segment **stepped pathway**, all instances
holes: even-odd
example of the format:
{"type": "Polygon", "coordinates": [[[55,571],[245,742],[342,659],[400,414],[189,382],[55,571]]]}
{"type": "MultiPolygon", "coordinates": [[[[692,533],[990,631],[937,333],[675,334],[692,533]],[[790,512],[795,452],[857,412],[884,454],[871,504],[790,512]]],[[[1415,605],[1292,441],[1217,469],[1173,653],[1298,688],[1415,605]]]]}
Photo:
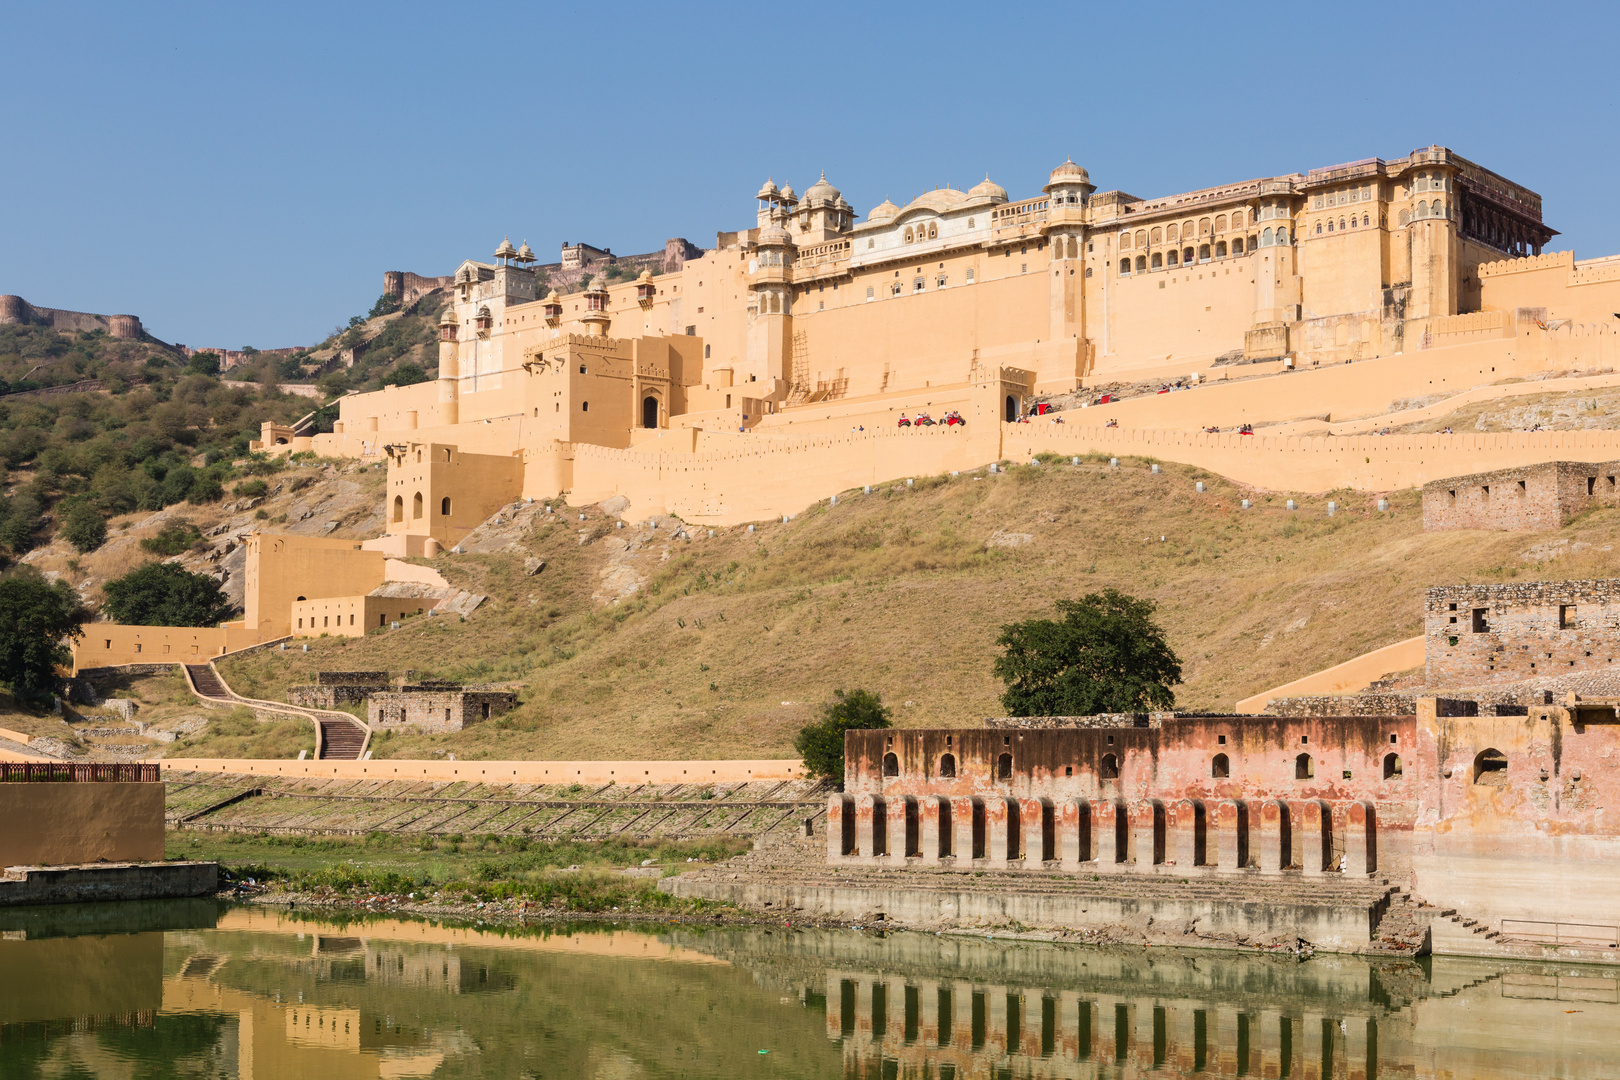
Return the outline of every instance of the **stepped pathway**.
{"type": "Polygon", "coordinates": [[[306,718],[317,730],[317,759],[356,760],[362,757],[369,742],[370,731],[362,722],[347,713],[298,706],[243,697],[232,691],[211,663],[182,665],[188,684],[199,699],[216,704],[240,705],[262,711],[306,718]]]}

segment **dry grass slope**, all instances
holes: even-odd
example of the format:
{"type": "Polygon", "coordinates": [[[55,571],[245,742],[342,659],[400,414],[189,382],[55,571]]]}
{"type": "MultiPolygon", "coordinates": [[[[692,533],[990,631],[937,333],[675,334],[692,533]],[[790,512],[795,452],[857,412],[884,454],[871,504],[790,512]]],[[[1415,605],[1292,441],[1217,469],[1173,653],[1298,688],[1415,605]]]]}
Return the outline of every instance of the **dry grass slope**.
{"type": "Polygon", "coordinates": [[[1300,510],[1286,511],[1284,493],[1256,492],[1178,465],[1153,475],[1146,462],[1068,464],[1059,463],[891,484],[811,509],[794,520],[673,541],[670,529],[615,528],[595,510],[535,530],[501,553],[441,558],[436,564],[452,581],[492,597],[470,620],[419,618],[361,640],[319,639],[305,652],[260,653],[222,665],[239,693],[272,698],[321,669],[412,669],[421,676],[523,683],[522,704],[514,713],[455,735],[385,737],[374,744],[378,757],[557,758],[792,756],[791,737],[836,687],[864,686],[881,692],[902,726],[972,724],[1000,710],[990,668],[1001,623],[1051,612],[1052,600],[1112,586],[1153,599],[1184,665],[1183,708],[1229,709],[1235,700],[1418,632],[1423,589],[1455,581],[1609,575],[1620,514],[1597,511],[1559,534],[1421,533],[1417,492],[1394,492],[1388,514],[1375,511],[1376,496],[1347,492],[1300,498],[1300,510]],[[606,570],[642,577],[641,591],[617,604],[593,601],[606,570]],[[546,560],[543,573],[525,576],[524,556],[546,560]]]}

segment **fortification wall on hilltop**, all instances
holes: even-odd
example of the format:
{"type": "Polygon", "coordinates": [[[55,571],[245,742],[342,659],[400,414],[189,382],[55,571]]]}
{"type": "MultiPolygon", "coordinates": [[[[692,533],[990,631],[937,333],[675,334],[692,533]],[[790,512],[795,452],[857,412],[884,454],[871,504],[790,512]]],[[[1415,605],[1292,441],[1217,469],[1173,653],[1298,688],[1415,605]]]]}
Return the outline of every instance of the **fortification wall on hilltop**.
{"type": "Polygon", "coordinates": [[[0,296],[0,324],[30,324],[45,325],[62,332],[93,332],[100,330],[115,338],[138,339],[144,336],[144,329],[138,316],[125,314],[105,315],[33,306],[18,295],[0,296]]]}

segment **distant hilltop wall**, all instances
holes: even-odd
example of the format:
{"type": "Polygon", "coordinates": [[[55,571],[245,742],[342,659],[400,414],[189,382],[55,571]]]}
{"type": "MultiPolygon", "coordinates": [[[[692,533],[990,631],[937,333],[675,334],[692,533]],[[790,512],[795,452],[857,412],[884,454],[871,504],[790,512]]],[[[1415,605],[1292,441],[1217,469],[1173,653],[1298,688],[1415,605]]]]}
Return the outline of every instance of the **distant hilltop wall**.
{"type": "Polygon", "coordinates": [[[46,325],[61,331],[76,332],[90,332],[100,330],[115,338],[138,339],[146,335],[138,316],[124,314],[104,315],[33,306],[18,295],[0,295],[0,324],[21,324],[46,325]]]}
{"type": "Polygon", "coordinates": [[[188,358],[200,353],[212,353],[218,356],[221,371],[227,371],[259,356],[268,356],[286,357],[305,350],[300,347],[292,347],[258,350],[251,352],[219,348],[199,347],[192,347],[177,343],[173,347],[188,358]]]}
{"type": "Polygon", "coordinates": [[[383,295],[399,300],[402,307],[408,307],[423,296],[437,289],[453,285],[453,276],[425,277],[412,272],[398,271],[386,271],[384,275],[383,295]]]}

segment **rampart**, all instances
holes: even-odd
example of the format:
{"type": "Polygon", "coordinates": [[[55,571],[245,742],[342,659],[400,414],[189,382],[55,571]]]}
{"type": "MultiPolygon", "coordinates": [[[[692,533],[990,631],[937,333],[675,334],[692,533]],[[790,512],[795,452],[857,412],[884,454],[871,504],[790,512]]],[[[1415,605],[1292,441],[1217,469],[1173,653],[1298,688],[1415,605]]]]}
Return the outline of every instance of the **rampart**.
{"type": "Polygon", "coordinates": [[[405,687],[398,691],[379,691],[369,695],[367,705],[367,721],[372,730],[401,729],[405,728],[432,733],[445,733],[463,730],[466,726],[506,712],[517,705],[517,695],[509,691],[502,691],[425,686],[405,687]]]}
{"type": "Polygon", "coordinates": [[[105,315],[33,306],[18,295],[0,296],[0,324],[31,324],[48,326],[62,332],[89,332],[102,331],[115,338],[138,339],[146,336],[139,317],[127,314],[105,315]]]}
{"type": "Polygon", "coordinates": [[[1422,497],[1424,531],[1467,529],[1506,530],[1555,530],[1589,508],[1620,505],[1620,461],[1590,462],[1546,461],[1518,468],[1454,477],[1424,484],[1422,497]]]}
{"type": "Polygon", "coordinates": [[[1609,579],[1431,587],[1425,605],[1426,683],[1431,686],[1465,686],[1503,684],[1539,677],[1614,670],[1620,652],[1620,581],[1609,579]]]}

